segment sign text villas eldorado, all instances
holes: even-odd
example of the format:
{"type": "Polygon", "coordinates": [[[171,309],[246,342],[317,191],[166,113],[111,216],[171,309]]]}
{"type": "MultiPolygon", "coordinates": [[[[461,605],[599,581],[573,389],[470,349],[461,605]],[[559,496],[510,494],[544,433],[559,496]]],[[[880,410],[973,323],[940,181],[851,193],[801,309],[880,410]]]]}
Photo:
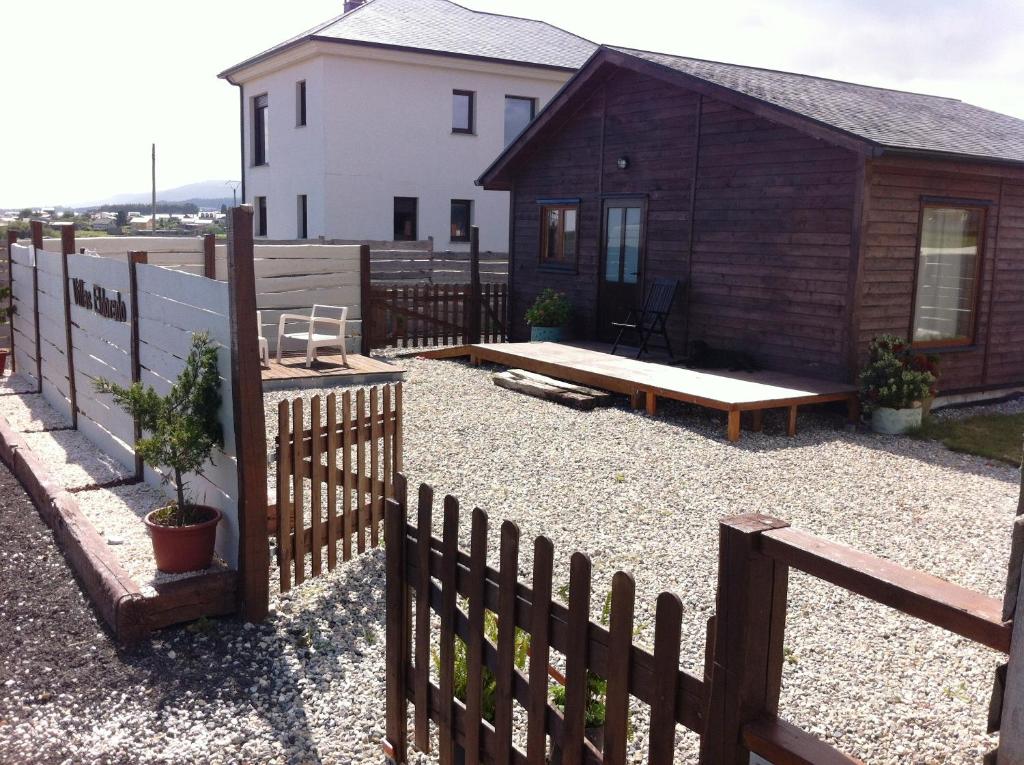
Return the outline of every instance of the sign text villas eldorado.
{"type": "Polygon", "coordinates": [[[116,298],[108,297],[106,289],[99,285],[93,284],[91,292],[86,289],[84,279],[72,279],[74,301],[77,306],[93,310],[100,315],[106,318],[121,322],[127,322],[127,309],[120,292],[115,292],[116,298]]]}

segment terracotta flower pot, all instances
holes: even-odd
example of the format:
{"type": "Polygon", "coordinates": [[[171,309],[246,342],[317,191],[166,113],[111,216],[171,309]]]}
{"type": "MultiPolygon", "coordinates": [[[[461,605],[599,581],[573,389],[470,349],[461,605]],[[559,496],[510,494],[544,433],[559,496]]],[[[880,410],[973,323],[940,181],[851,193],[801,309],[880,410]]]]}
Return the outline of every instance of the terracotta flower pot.
{"type": "Polygon", "coordinates": [[[9,349],[0,349],[0,378],[5,374],[5,372],[7,357],[9,353],[9,349]]]}
{"type": "Polygon", "coordinates": [[[145,523],[149,530],[153,546],[154,554],[158,570],[165,573],[181,573],[200,570],[208,568],[213,557],[217,526],[222,516],[218,509],[206,506],[195,506],[208,515],[208,520],[195,524],[180,527],[166,526],[153,522],[152,516],[161,510],[152,511],[145,518],[145,523]]]}

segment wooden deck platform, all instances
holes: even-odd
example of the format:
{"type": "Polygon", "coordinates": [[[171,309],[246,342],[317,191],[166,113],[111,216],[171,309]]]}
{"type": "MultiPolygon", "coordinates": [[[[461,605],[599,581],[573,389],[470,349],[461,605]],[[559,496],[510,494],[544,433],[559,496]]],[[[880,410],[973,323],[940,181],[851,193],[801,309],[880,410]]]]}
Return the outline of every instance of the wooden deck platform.
{"type": "Polygon", "coordinates": [[[283,356],[280,364],[271,356],[269,366],[262,369],[263,390],[277,390],[333,386],[350,384],[354,385],[375,384],[402,381],[404,374],[402,367],[375,358],[349,353],[347,367],[343,364],[341,354],[319,355],[311,368],[305,367],[305,356],[283,356]]]}
{"type": "Polygon", "coordinates": [[[658,398],[672,399],[728,412],[728,440],[735,441],[740,438],[742,412],[751,412],[751,428],[756,431],[763,429],[763,411],[770,409],[788,409],[788,435],[795,435],[797,412],[800,406],[842,401],[847,403],[850,421],[856,422],[859,413],[857,390],[853,385],[766,371],[750,373],[722,371],[700,371],[637,360],[574,345],[544,342],[465,345],[460,355],[446,349],[445,357],[469,356],[475,364],[483,361],[529,370],[560,379],[628,395],[635,409],[645,404],[649,414],[656,414],[658,398]]]}

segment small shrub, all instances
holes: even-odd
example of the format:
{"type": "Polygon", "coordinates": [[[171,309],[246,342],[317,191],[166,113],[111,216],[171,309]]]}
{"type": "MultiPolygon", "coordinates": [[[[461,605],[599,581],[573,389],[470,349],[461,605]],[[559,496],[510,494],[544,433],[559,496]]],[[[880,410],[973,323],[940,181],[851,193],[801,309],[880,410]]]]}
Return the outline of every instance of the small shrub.
{"type": "Polygon", "coordinates": [[[532,306],[525,313],[526,322],[531,326],[546,327],[561,327],[568,323],[571,313],[571,305],[564,293],[557,292],[551,288],[546,288],[536,299],[532,306]]]}
{"type": "Polygon", "coordinates": [[[862,404],[866,412],[882,406],[897,409],[909,408],[918,405],[930,396],[934,396],[938,361],[937,357],[914,353],[908,342],[896,336],[888,335],[874,338],[869,347],[869,360],[859,375],[862,404]]]}

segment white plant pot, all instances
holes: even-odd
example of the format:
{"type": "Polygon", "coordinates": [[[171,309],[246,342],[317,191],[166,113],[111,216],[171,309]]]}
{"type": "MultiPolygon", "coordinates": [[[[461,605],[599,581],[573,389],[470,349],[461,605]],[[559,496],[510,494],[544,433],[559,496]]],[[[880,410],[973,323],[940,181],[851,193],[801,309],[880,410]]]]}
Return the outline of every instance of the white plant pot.
{"type": "Polygon", "coordinates": [[[922,422],[923,408],[918,407],[897,409],[885,407],[879,407],[873,410],[871,418],[872,430],[877,433],[888,434],[901,434],[920,426],[922,422]]]}

